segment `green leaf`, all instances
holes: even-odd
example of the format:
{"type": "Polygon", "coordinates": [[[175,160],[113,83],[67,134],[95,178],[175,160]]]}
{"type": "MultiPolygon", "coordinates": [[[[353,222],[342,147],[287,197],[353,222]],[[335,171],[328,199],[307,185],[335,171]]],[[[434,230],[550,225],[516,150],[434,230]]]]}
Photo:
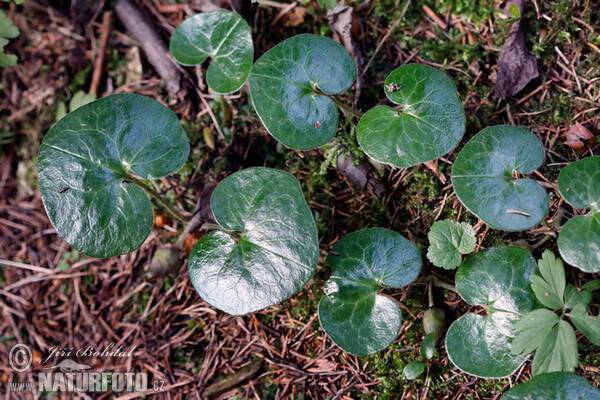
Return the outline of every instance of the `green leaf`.
{"type": "Polygon", "coordinates": [[[462,261],[461,254],[466,254],[470,253],[475,249],[476,241],[475,233],[472,227],[467,223],[460,223],[450,220],[436,221],[432,226],[428,236],[430,242],[430,246],[427,253],[427,258],[436,266],[447,269],[453,269],[458,267],[462,261]]]}
{"type": "Polygon", "coordinates": [[[549,372],[557,372],[561,371],[572,372],[578,364],[578,353],[576,337],[573,329],[569,323],[561,319],[550,331],[541,343],[535,354],[532,364],[532,374],[537,375],[549,372]]]}
{"type": "Polygon", "coordinates": [[[582,288],[584,290],[592,291],[600,289],[600,280],[592,280],[583,285],[582,288]]]}
{"type": "Polygon", "coordinates": [[[20,33],[18,28],[14,24],[2,10],[0,10],[0,67],[4,67],[13,66],[16,64],[18,59],[16,55],[8,55],[4,53],[4,47],[9,43],[9,39],[17,37],[20,33]]]}
{"type": "Polygon", "coordinates": [[[379,162],[393,165],[400,168],[412,166],[441,157],[454,149],[463,137],[465,126],[464,112],[454,84],[447,76],[431,67],[418,64],[408,64],[393,71],[385,80],[385,92],[388,99],[399,106],[394,108],[387,106],[377,106],[364,114],[357,127],[357,141],[368,156],[379,162]]]}
{"type": "Polygon", "coordinates": [[[345,236],[336,243],[326,261],[326,265],[332,267],[332,273],[319,304],[319,315],[322,327],[331,339],[343,350],[354,355],[364,355],[379,351],[390,345],[399,333],[401,325],[401,315],[399,305],[391,298],[377,293],[385,287],[399,288],[407,285],[416,279],[420,271],[422,263],[421,256],[416,246],[396,232],[379,228],[371,228],[358,231],[345,236]]]}
{"type": "Polygon", "coordinates": [[[170,40],[170,50],[176,61],[183,65],[191,66],[201,64],[209,57],[213,60],[206,73],[207,83],[213,91],[222,94],[234,92],[240,89],[246,81],[252,66],[254,52],[251,31],[249,25],[239,14],[229,11],[220,10],[204,13],[200,13],[185,19],[175,30],[170,40]]]}
{"type": "Polygon", "coordinates": [[[514,4],[513,4],[509,7],[509,11],[512,17],[516,18],[517,20],[520,19],[521,15],[521,14],[520,10],[518,6],[514,4]]]}
{"type": "Polygon", "coordinates": [[[552,309],[561,309],[563,306],[563,298],[566,281],[565,277],[564,266],[561,259],[556,257],[550,250],[545,250],[541,258],[538,262],[540,275],[531,275],[532,288],[538,300],[545,306],[552,309]]]}
{"type": "Polygon", "coordinates": [[[428,334],[425,338],[421,344],[420,348],[420,352],[421,356],[428,360],[432,358],[434,354],[436,341],[435,337],[435,333],[431,332],[433,333],[428,334]]]}
{"type": "Polygon", "coordinates": [[[570,219],[562,228],[558,240],[558,246],[560,254],[565,261],[585,272],[593,273],[600,272],[600,156],[593,156],[570,164],[561,170],[558,179],[558,188],[561,195],[569,204],[576,208],[591,208],[591,213],[586,216],[577,216],[570,219]]]}
{"type": "Polygon", "coordinates": [[[565,302],[564,309],[573,309],[576,305],[581,304],[585,306],[589,305],[592,299],[592,291],[585,289],[579,290],[569,283],[566,288],[565,295],[565,302]]]}
{"type": "Polygon", "coordinates": [[[191,281],[199,295],[209,304],[232,315],[244,315],[277,304],[298,292],[311,278],[316,268],[318,259],[318,241],[315,223],[297,180],[291,174],[268,168],[249,168],[233,174],[222,181],[213,192],[211,206],[216,221],[224,229],[209,233],[194,246],[188,262],[188,269],[191,281]]]}
{"type": "Polygon", "coordinates": [[[554,372],[536,376],[524,383],[519,384],[508,391],[504,394],[501,400],[524,400],[522,399],[535,400],[600,400],[600,391],[583,378],[571,373],[554,372]]]}
{"type": "Polygon", "coordinates": [[[536,136],[524,129],[512,126],[492,126],[484,129],[469,141],[458,156],[452,168],[452,179],[455,193],[463,205],[492,228],[510,231],[520,231],[530,229],[542,221],[548,213],[548,197],[544,188],[531,179],[526,178],[518,179],[513,176],[517,173],[529,174],[542,164],[544,155],[542,144],[536,136]]]}
{"type": "Polygon", "coordinates": [[[425,364],[419,360],[415,360],[408,363],[404,368],[402,372],[402,376],[404,379],[413,380],[419,377],[424,372],[425,364]]]}
{"type": "Polygon", "coordinates": [[[87,94],[81,90],[75,93],[71,99],[69,105],[69,111],[71,112],[84,105],[96,100],[96,94],[92,93],[87,94]]]}
{"type": "Polygon", "coordinates": [[[257,60],[251,70],[249,82],[250,93],[253,105],[263,124],[272,136],[286,146],[298,150],[309,150],[324,145],[332,139],[338,127],[338,109],[327,94],[335,94],[350,88],[356,77],[356,65],[352,58],[340,43],[328,38],[310,34],[301,34],[288,39],[274,47],[257,60]]]}
{"type": "Polygon", "coordinates": [[[163,177],[176,171],[184,164],[189,152],[188,140],[175,114],[157,101],[139,95],[118,94],[102,98],[79,108],[58,121],[44,137],[38,156],[38,179],[43,202],[50,220],[57,231],[72,247],[89,256],[96,257],[110,257],[128,253],[138,248],[148,236],[152,228],[153,214],[151,203],[143,189],[132,182],[138,182],[132,175],[148,180],[163,177]]]}
{"type": "Polygon", "coordinates": [[[585,304],[579,303],[567,314],[575,326],[587,337],[589,341],[597,346],[600,346],[600,315],[594,316],[588,315],[588,308],[585,304]]]}
{"type": "Polygon", "coordinates": [[[468,257],[458,270],[455,278],[457,290],[462,298],[469,304],[483,306],[487,312],[486,316],[473,313],[469,313],[456,320],[449,329],[446,338],[446,346],[449,358],[458,368],[471,375],[486,378],[502,378],[510,375],[524,363],[526,356],[511,354],[511,341],[517,332],[513,325],[518,316],[531,310],[534,304],[534,297],[529,284],[529,276],[535,272],[536,262],[526,249],[517,247],[499,246],[486,249],[468,257]]]}
{"type": "Polygon", "coordinates": [[[539,309],[528,313],[515,322],[514,327],[518,332],[513,341],[511,351],[514,354],[528,355],[536,350],[545,337],[549,335],[553,327],[557,324],[560,319],[555,313],[547,309],[539,309]]]}

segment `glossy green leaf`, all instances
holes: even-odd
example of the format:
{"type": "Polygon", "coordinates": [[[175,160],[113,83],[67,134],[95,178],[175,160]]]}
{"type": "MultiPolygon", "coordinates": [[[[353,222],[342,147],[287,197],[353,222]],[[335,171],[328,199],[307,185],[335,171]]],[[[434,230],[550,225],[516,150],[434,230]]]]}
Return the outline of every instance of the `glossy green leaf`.
{"type": "Polygon", "coordinates": [[[512,126],[492,126],[484,129],[469,141],[458,156],[453,166],[452,173],[453,186],[457,196],[466,208],[493,228],[511,231],[520,231],[530,229],[542,221],[547,214],[549,205],[547,194],[543,187],[531,179],[525,178],[519,179],[515,178],[515,173],[526,174],[531,173],[542,164],[544,156],[542,144],[536,136],[524,129],[512,126]]]}
{"type": "Polygon", "coordinates": [[[555,313],[547,309],[539,309],[528,313],[515,322],[514,326],[518,332],[513,341],[511,351],[514,354],[528,355],[536,350],[547,335],[549,335],[553,327],[557,324],[560,319],[555,313]]]}
{"type": "Polygon", "coordinates": [[[579,290],[572,285],[568,284],[565,291],[565,302],[564,309],[573,309],[576,305],[581,304],[585,306],[589,305],[592,299],[592,294],[591,290],[585,289],[579,290]]]}
{"type": "Polygon", "coordinates": [[[525,383],[519,384],[505,393],[501,399],[508,400],[600,400],[600,391],[583,378],[571,373],[554,372],[540,375],[534,377],[525,383]]]}
{"type": "Polygon", "coordinates": [[[550,250],[545,250],[542,257],[538,262],[540,275],[531,275],[531,286],[538,300],[545,306],[552,309],[561,309],[563,306],[563,301],[566,281],[564,267],[562,260],[554,255],[550,250]]]}
{"type": "Polygon", "coordinates": [[[408,363],[404,368],[402,372],[402,377],[409,380],[413,380],[419,377],[423,373],[425,369],[425,364],[419,360],[415,360],[408,363]]]}
{"type": "Polygon", "coordinates": [[[579,303],[567,314],[577,329],[579,329],[588,339],[591,342],[597,346],[600,346],[600,315],[594,316],[590,316],[588,313],[588,308],[585,304],[579,303]]]}
{"type": "Polygon", "coordinates": [[[250,27],[246,21],[238,14],[230,11],[221,10],[197,14],[184,20],[175,30],[170,40],[170,50],[174,58],[181,64],[190,66],[201,64],[209,57],[213,60],[206,73],[207,83],[213,91],[223,94],[234,92],[241,88],[245,82],[252,66],[254,50],[250,27]]]}
{"type": "Polygon", "coordinates": [[[535,354],[532,364],[532,374],[537,375],[549,372],[558,372],[563,371],[568,372],[572,372],[578,364],[578,353],[576,337],[573,329],[569,323],[561,319],[550,331],[542,341],[535,354]]]}
{"type": "Polygon", "coordinates": [[[390,345],[398,335],[401,325],[401,315],[399,306],[393,299],[377,293],[384,287],[392,287],[399,288],[407,285],[416,279],[420,271],[422,262],[420,253],[415,245],[397,233],[386,229],[372,228],[355,232],[345,236],[336,243],[326,261],[326,265],[332,267],[332,273],[325,289],[325,294],[319,304],[319,315],[322,327],[331,339],[343,350],[354,355],[364,355],[379,351],[390,345]]]}
{"type": "Polygon", "coordinates": [[[428,236],[430,244],[427,254],[427,258],[436,266],[447,269],[453,269],[458,267],[462,261],[462,254],[466,254],[470,253],[475,249],[476,243],[475,233],[472,227],[467,223],[461,223],[450,220],[436,221],[432,226],[428,236]]]}
{"type": "Polygon", "coordinates": [[[393,165],[401,168],[412,166],[441,157],[455,148],[462,138],[465,130],[465,118],[463,109],[454,84],[447,76],[433,68],[419,64],[408,64],[395,69],[385,80],[385,95],[398,107],[378,106],[364,114],[357,127],[357,141],[368,156],[379,162],[393,165]]]}
{"type": "Polygon", "coordinates": [[[590,215],[572,217],[562,228],[558,240],[558,246],[560,254],[565,261],[585,272],[595,273],[600,271],[600,156],[593,156],[570,164],[561,171],[558,178],[558,188],[562,197],[575,208],[591,208],[590,215]]]}
{"type": "Polygon", "coordinates": [[[461,297],[469,304],[483,306],[486,311],[486,316],[473,313],[469,313],[456,320],[449,329],[446,338],[446,347],[450,360],[460,369],[469,374],[485,378],[502,378],[510,375],[526,361],[526,356],[511,354],[511,342],[516,333],[513,323],[519,316],[531,310],[534,304],[534,297],[529,284],[529,276],[536,271],[536,263],[532,256],[524,248],[505,246],[499,246],[486,249],[468,257],[458,269],[455,280],[457,289],[461,297]]]}
{"type": "Polygon", "coordinates": [[[44,137],[38,156],[38,172],[39,186],[45,209],[54,227],[67,243],[84,254],[94,257],[110,257],[127,253],[137,249],[148,236],[152,228],[153,214],[151,203],[143,189],[132,182],[137,181],[134,176],[149,179],[164,177],[178,170],[184,164],[189,152],[188,140],[175,114],[157,101],[139,95],[118,94],[105,97],[83,106],[58,121],[44,137]]]}
{"type": "Polygon", "coordinates": [[[338,109],[327,94],[335,94],[350,88],[356,77],[356,65],[344,47],[332,39],[312,34],[301,34],[288,39],[274,47],[257,60],[252,68],[249,81],[250,95],[255,109],[265,127],[274,138],[290,148],[301,150],[309,150],[323,145],[330,141],[338,127],[338,109]]]}
{"type": "Polygon", "coordinates": [[[279,303],[299,291],[311,278],[316,268],[318,259],[318,241],[315,223],[297,180],[291,174],[268,168],[249,168],[230,175],[218,185],[212,195],[211,206],[216,221],[224,229],[209,233],[194,246],[188,262],[188,269],[191,281],[196,290],[207,303],[232,315],[244,315],[279,303]]]}
{"type": "Polygon", "coordinates": [[[420,352],[421,356],[428,360],[432,358],[434,354],[436,341],[434,331],[426,336],[421,344],[420,348],[420,352]]]}

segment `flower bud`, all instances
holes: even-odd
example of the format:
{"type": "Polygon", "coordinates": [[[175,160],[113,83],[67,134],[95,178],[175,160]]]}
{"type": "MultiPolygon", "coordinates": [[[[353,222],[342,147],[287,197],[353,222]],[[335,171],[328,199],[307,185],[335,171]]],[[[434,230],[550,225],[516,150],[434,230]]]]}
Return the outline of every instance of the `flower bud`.
{"type": "Polygon", "coordinates": [[[423,313],[423,324],[425,335],[434,332],[436,343],[443,337],[446,331],[446,321],[445,314],[443,310],[439,308],[431,308],[423,313]]]}
{"type": "Polygon", "coordinates": [[[181,253],[180,248],[168,246],[162,246],[156,250],[150,264],[148,269],[144,275],[148,279],[161,278],[175,271],[181,264],[181,253]]]}

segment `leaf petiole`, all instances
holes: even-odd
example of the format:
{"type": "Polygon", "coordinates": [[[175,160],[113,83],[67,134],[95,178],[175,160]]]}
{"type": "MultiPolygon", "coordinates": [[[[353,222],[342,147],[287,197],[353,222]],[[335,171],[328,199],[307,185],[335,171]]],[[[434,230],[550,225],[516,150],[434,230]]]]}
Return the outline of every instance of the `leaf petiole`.
{"type": "Polygon", "coordinates": [[[166,208],[177,218],[183,222],[187,223],[191,221],[191,216],[185,215],[168,202],[164,197],[160,195],[157,191],[143,183],[142,181],[132,177],[127,178],[124,182],[132,183],[141,188],[149,195],[154,198],[158,201],[166,208]]]}

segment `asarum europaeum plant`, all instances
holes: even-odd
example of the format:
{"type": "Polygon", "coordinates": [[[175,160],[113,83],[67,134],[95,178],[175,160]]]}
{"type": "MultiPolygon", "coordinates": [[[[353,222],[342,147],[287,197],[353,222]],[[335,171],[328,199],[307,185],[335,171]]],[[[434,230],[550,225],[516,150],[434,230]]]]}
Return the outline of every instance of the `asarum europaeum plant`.
{"type": "Polygon", "coordinates": [[[570,164],[563,168],[558,177],[558,189],[565,201],[574,207],[582,209],[589,208],[589,214],[572,217],[562,228],[558,240],[558,246],[560,254],[565,261],[585,272],[595,273],[600,272],[600,156],[593,156],[570,164]]]}
{"type": "Polygon", "coordinates": [[[555,372],[536,376],[527,382],[519,384],[509,390],[502,396],[501,400],[569,400],[600,400],[600,391],[583,378],[572,373],[555,372]]]}

